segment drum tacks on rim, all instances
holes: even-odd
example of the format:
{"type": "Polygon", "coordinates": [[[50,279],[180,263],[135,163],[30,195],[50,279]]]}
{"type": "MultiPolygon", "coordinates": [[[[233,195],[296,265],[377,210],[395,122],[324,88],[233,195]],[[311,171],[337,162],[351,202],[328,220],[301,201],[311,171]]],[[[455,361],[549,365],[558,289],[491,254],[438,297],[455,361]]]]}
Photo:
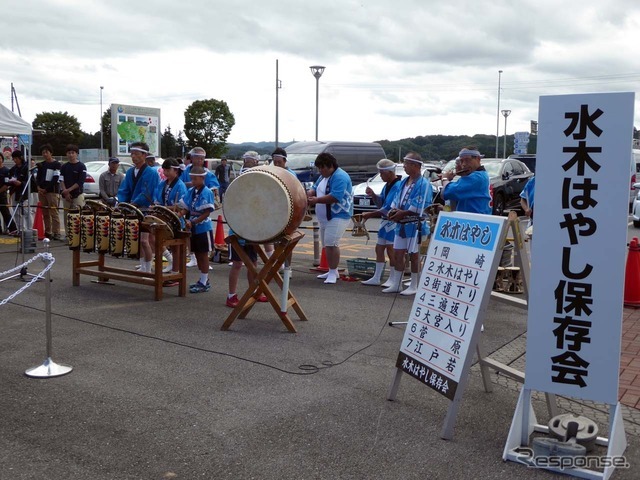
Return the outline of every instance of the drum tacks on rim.
{"type": "Polygon", "coordinates": [[[235,234],[244,239],[254,242],[262,242],[267,243],[294,232],[302,222],[307,206],[307,199],[304,189],[298,179],[287,170],[274,166],[261,166],[249,169],[230,184],[225,194],[223,204],[223,213],[228,224],[235,234]]]}

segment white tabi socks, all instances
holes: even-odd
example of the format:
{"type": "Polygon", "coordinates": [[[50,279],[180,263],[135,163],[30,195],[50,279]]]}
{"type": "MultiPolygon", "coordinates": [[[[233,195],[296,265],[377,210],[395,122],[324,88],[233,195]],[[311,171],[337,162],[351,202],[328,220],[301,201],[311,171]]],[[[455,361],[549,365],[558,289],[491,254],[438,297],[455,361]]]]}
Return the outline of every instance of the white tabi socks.
{"type": "Polygon", "coordinates": [[[339,276],[339,273],[337,269],[330,269],[324,282],[326,284],[334,284],[336,283],[339,276]]]}
{"type": "Polygon", "coordinates": [[[379,286],[381,282],[381,278],[386,262],[376,262],[374,275],[370,279],[360,282],[364,285],[379,286]]]}
{"type": "Polygon", "coordinates": [[[418,283],[419,279],[419,273],[411,273],[411,282],[409,287],[401,292],[399,294],[407,296],[411,295],[415,295],[417,292],[418,283]]]}
{"type": "Polygon", "coordinates": [[[390,276],[391,285],[388,287],[382,290],[382,293],[397,293],[401,291],[402,287],[401,283],[404,272],[393,269],[390,276]]]}

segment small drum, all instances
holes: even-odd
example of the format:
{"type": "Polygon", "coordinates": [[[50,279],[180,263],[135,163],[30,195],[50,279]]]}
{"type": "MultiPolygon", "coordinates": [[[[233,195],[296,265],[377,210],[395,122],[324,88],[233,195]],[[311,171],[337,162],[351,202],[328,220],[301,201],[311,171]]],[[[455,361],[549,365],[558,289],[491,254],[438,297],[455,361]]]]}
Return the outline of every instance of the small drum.
{"type": "MultiPolygon", "coordinates": [[[[168,227],[167,238],[175,238],[179,232],[183,230],[181,220],[178,216],[175,211],[167,207],[159,205],[155,205],[150,208],[150,215],[161,220],[168,227]]],[[[147,223],[146,218],[144,223],[147,223]]]]}
{"type": "Polygon", "coordinates": [[[302,221],[307,207],[307,200],[304,188],[298,179],[285,169],[274,166],[261,166],[249,169],[230,184],[225,194],[223,202],[223,210],[226,221],[235,234],[244,239],[254,242],[266,243],[292,233],[298,228],[302,221]]]}
{"type": "Polygon", "coordinates": [[[67,214],[67,228],[70,230],[67,232],[68,244],[70,250],[80,250],[81,230],[81,214],[79,208],[72,208],[67,214]]]}
{"type": "Polygon", "coordinates": [[[119,257],[124,254],[125,221],[124,214],[118,211],[115,211],[111,213],[109,228],[109,251],[112,256],[119,257]]]}
{"type": "Polygon", "coordinates": [[[132,204],[121,202],[116,208],[124,213],[124,249],[128,257],[136,259],[140,258],[140,234],[141,224],[144,218],[142,211],[132,204]]]}

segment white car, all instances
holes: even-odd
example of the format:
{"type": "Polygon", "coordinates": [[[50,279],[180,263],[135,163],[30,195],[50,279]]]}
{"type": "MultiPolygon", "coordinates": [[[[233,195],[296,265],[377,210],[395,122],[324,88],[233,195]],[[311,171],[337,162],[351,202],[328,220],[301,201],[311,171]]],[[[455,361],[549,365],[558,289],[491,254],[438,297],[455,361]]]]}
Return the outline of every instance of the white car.
{"type": "MultiPolygon", "coordinates": [[[[365,192],[368,185],[378,196],[382,191],[385,184],[378,173],[367,182],[359,184],[354,187],[354,211],[371,211],[379,209],[371,198],[365,192]]],[[[441,181],[440,177],[441,169],[435,165],[425,164],[421,169],[423,177],[429,180],[432,184],[434,197],[441,187],[441,181]]],[[[396,164],[396,174],[402,178],[407,176],[402,164],[396,164]]]]}
{"type": "MultiPolygon", "coordinates": [[[[85,197],[99,197],[99,178],[102,173],[108,171],[108,161],[91,161],[85,163],[87,171],[86,177],[83,188],[85,197]]],[[[120,161],[118,169],[118,172],[125,174],[127,170],[133,166],[131,163],[120,161]]]]}

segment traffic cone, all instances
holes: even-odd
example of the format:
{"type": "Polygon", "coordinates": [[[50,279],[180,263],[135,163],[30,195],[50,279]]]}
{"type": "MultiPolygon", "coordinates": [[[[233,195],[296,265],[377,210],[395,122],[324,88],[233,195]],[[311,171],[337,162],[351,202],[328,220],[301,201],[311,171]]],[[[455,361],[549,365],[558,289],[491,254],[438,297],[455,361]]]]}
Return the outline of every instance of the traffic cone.
{"type": "Polygon", "coordinates": [[[321,251],[321,257],[319,266],[309,269],[312,271],[323,272],[327,272],[329,271],[329,267],[328,262],[326,257],[325,248],[323,247],[321,251]]]}
{"type": "Polygon", "coordinates": [[[224,230],[222,215],[218,215],[214,243],[215,247],[221,249],[226,249],[225,235],[224,230]]]}
{"type": "Polygon", "coordinates": [[[626,263],[624,293],[624,305],[630,307],[640,307],[640,245],[637,237],[634,237],[629,244],[629,250],[626,263]]]}
{"type": "Polygon", "coordinates": [[[43,214],[41,202],[38,202],[37,205],[35,217],[33,227],[33,229],[37,231],[38,240],[40,241],[45,238],[45,231],[43,218],[43,214]]]}

